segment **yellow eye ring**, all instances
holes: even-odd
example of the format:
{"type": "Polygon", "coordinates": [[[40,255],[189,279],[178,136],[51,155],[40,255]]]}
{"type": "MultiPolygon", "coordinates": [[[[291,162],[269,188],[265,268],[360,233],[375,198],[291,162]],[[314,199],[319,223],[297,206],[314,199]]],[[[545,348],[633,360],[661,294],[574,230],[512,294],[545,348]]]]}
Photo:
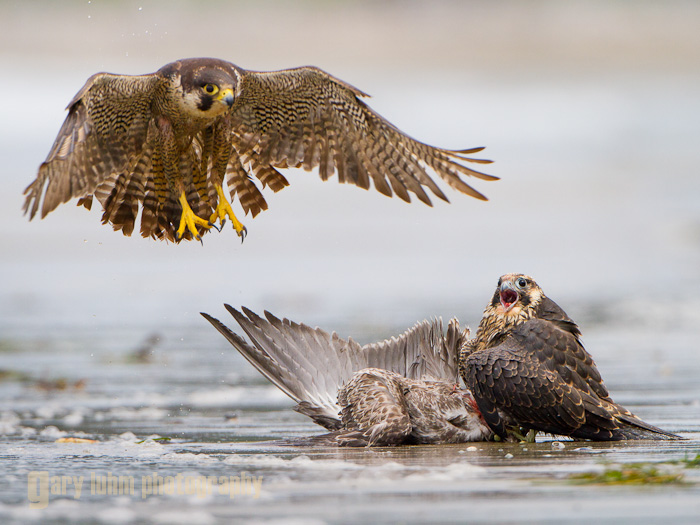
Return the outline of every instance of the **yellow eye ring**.
{"type": "Polygon", "coordinates": [[[210,83],[206,83],[202,88],[206,94],[211,95],[215,95],[219,90],[218,86],[215,85],[210,83]]]}

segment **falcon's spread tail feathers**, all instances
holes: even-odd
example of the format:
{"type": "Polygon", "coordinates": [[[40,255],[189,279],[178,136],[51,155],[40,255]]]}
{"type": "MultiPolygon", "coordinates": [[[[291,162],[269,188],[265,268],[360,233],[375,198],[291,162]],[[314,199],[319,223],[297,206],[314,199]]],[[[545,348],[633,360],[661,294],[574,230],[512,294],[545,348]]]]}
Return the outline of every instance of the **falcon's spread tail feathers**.
{"type": "Polygon", "coordinates": [[[440,379],[446,382],[458,383],[457,350],[467,332],[460,332],[457,320],[453,318],[448,325],[447,335],[443,335],[442,320],[423,321],[401,335],[381,342],[361,346],[352,339],[344,340],[335,333],[330,334],[320,329],[280,319],[265,311],[265,319],[244,307],[242,313],[228,305],[224,305],[252,341],[251,345],[216,319],[204,313],[202,315],[260,372],[290,397],[298,403],[295,409],[331,431],[341,428],[340,409],[337,397],[340,390],[358,371],[369,368],[382,369],[410,379],[440,379]]]}

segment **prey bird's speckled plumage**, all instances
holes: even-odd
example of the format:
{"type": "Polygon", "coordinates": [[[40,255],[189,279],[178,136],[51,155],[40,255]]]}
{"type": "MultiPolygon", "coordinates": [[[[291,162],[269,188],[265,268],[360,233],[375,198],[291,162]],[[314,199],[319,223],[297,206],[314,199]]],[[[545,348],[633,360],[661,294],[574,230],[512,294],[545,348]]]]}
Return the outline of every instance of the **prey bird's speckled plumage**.
{"type": "Polygon", "coordinates": [[[580,329],[555,302],[548,298],[532,278],[521,274],[507,274],[500,278],[492,300],[486,308],[475,337],[462,345],[460,360],[460,372],[467,386],[471,391],[484,418],[495,433],[502,437],[508,436],[513,429],[532,429],[552,434],[592,440],[673,439],[679,437],[644,422],[611,399],[594,361],[580,342],[580,329]]]}
{"type": "Polygon", "coordinates": [[[94,195],[104,208],[102,220],[129,236],[133,231],[141,207],[141,235],[172,240],[198,238],[214,224],[229,217],[241,238],[246,232],[227,201],[223,187],[228,187],[231,200],[237,195],[244,212],[254,217],[268,206],[254,178],[277,193],[289,183],[276,168],[299,167],[309,170],[317,167],[323,181],[336,173],[339,181],[367,189],[372,185],[383,194],[409,201],[411,192],[426,204],[431,205],[426,189],[447,202],[446,196],[427,172],[432,170],[452,188],[482,200],[486,198],[463,181],[464,175],[492,181],[497,178],[466,167],[463,162],[490,162],[466,156],[482,149],[448,150],[429,146],[410,138],[372,110],[360,99],[366,94],[312,66],[272,72],[247,71],[228,62],[208,57],[178,60],[152,74],[133,76],[99,73],[91,77],[68,106],[69,113],[45,162],[40,166],[37,178],[26,190],[25,210],[32,219],[39,211],[42,218],[59,205],[75,197],[89,209],[94,195]]]}
{"type": "Polygon", "coordinates": [[[453,318],[444,335],[441,321],[423,321],[400,336],[382,342],[362,346],[351,339],[346,340],[317,328],[280,319],[265,311],[265,319],[244,308],[241,313],[226,304],[227,309],[250,338],[252,345],[210,315],[202,314],[254,367],[298,404],[295,409],[332,432],[318,438],[323,442],[346,446],[381,446],[420,443],[453,443],[486,440],[493,434],[481,417],[470,392],[458,387],[457,352],[469,331],[460,331],[458,322],[453,318]]]}

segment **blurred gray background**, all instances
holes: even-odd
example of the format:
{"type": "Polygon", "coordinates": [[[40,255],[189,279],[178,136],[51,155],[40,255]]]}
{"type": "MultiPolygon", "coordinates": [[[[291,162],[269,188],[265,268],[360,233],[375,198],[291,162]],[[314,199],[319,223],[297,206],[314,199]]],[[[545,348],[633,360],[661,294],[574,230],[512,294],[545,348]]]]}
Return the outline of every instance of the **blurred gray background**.
{"type": "Polygon", "coordinates": [[[586,319],[615,318],[631,324],[682,324],[695,333],[700,322],[700,95],[700,5],[696,2],[553,1],[507,2],[180,1],[132,2],[82,1],[0,2],[0,159],[0,236],[0,332],[13,337],[35,336],[50,330],[98,332],[107,327],[139,333],[166,328],[177,336],[192,326],[203,327],[199,310],[222,316],[221,303],[243,304],[333,328],[360,324],[402,326],[429,315],[454,316],[475,327],[499,275],[508,272],[530,273],[563,308],[586,319]],[[231,228],[204,236],[204,243],[173,244],[117,234],[100,222],[101,212],[64,204],[43,220],[28,221],[22,214],[23,190],[33,180],[65,117],[64,107],[92,73],[100,71],[129,74],[151,73],[172,60],[195,56],[217,56],[249,69],[272,70],[311,63],[373,95],[368,104],[407,133],[423,142],[448,148],[487,147],[482,156],[496,161],[484,170],[503,179],[496,182],[471,181],[491,199],[485,204],[448,190],[451,204],[408,204],[298,170],[286,172],[292,186],[277,194],[265,193],[270,209],[255,219],[244,218],[250,234],[242,246],[231,228]]]}

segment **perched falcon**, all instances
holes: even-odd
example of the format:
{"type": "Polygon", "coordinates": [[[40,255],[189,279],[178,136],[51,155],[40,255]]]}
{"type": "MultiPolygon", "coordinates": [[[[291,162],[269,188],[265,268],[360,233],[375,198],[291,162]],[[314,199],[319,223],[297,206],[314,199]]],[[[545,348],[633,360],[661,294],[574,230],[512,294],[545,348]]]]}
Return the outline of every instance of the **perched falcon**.
{"type": "Polygon", "coordinates": [[[276,168],[301,167],[309,171],[317,166],[324,181],[336,173],[339,181],[368,189],[371,182],[380,193],[410,201],[410,192],[431,206],[426,188],[443,200],[449,200],[427,172],[434,171],[454,189],[485,201],[485,197],[461,180],[462,174],[488,180],[498,179],[466,167],[463,162],[491,162],[466,156],[484,148],[450,150],[432,147],[412,139],[374,112],[360,99],[366,94],[312,66],[272,72],[250,72],[226,61],[210,58],[191,58],[169,63],[154,74],[132,76],[101,73],[92,76],[69,104],[66,119],[45,162],[40,167],[36,180],[27,187],[24,210],[32,219],[40,209],[42,218],[57,206],[75,197],[89,209],[94,195],[104,208],[102,220],[127,235],[132,234],[141,207],[141,235],[172,240],[197,239],[217,222],[230,218],[239,237],[247,233],[226,199],[224,187],[229,189],[231,202],[237,194],[243,211],[254,217],[268,206],[254,178],[277,193],[289,183],[276,168]]]}
{"type": "Polygon", "coordinates": [[[400,336],[378,343],[361,346],[351,339],[343,340],[336,334],[278,318],[267,312],[263,318],[244,308],[242,313],[227,305],[227,309],[250,338],[252,345],[211,316],[201,313],[254,367],[298,404],[295,409],[332,432],[320,437],[323,441],[345,446],[381,446],[424,443],[456,443],[490,439],[493,434],[481,417],[471,394],[458,386],[457,353],[462,341],[468,337],[468,331],[460,332],[456,319],[451,320],[444,336],[441,320],[423,321],[400,336]]]}
{"type": "Polygon", "coordinates": [[[500,278],[492,300],[486,308],[475,337],[462,345],[460,370],[466,385],[471,391],[484,418],[492,430],[501,437],[507,436],[515,426],[553,434],[595,440],[656,439],[674,439],[679,437],[644,422],[611,399],[593,360],[581,343],[579,328],[558,305],[548,298],[532,278],[521,274],[507,274],[500,278]]]}

